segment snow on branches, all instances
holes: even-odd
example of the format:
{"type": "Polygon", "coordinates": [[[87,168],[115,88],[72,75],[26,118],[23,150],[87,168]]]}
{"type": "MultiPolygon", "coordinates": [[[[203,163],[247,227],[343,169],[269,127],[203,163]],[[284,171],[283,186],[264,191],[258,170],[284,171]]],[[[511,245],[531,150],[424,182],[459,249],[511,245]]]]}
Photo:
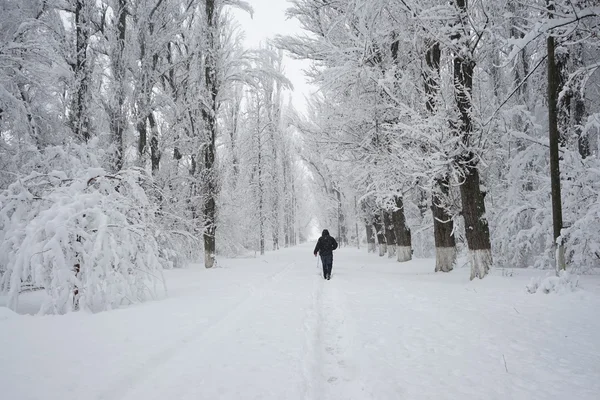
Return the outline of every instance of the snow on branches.
{"type": "Polygon", "coordinates": [[[9,308],[17,309],[19,295],[24,287],[31,286],[44,290],[47,296],[39,312],[61,314],[78,309],[97,312],[158,297],[166,293],[154,223],[156,208],[149,200],[144,187],[149,181],[143,172],[138,170],[123,170],[113,176],[98,168],[87,168],[71,176],[59,171],[44,173],[34,172],[16,181],[0,194],[0,290],[9,294],[9,308]]]}

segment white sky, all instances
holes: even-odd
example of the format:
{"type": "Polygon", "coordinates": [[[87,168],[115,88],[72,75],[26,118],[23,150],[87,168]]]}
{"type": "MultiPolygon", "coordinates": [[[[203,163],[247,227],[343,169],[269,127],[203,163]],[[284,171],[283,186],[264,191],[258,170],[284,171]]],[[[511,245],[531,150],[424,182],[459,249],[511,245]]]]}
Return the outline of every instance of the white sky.
{"type": "MultiPolygon", "coordinates": [[[[302,33],[302,30],[298,21],[294,19],[286,19],[285,11],[290,5],[287,0],[248,0],[254,10],[254,14],[252,18],[246,12],[239,10],[233,10],[233,13],[244,31],[246,36],[245,43],[248,48],[257,47],[260,42],[264,42],[268,39],[273,37],[277,34],[284,35],[302,33]]],[[[284,60],[285,75],[292,83],[295,91],[291,94],[294,107],[301,112],[306,111],[306,106],[305,97],[309,97],[315,88],[308,84],[302,70],[308,68],[308,61],[294,60],[285,55],[284,60]]]]}

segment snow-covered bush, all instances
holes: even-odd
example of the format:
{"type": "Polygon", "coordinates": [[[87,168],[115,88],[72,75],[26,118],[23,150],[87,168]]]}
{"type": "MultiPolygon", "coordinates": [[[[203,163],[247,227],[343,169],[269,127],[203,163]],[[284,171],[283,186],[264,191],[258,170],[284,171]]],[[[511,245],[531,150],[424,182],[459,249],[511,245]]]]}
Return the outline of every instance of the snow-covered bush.
{"type": "Polygon", "coordinates": [[[60,170],[47,173],[33,172],[13,183],[0,194],[0,290],[9,294],[9,307],[15,311],[21,289],[25,283],[42,288],[47,296],[40,313],[65,313],[79,308],[96,312],[161,296],[165,291],[160,254],[156,238],[158,230],[155,224],[156,208],[149,200],[141,184],[150,179],[140,170],[127,170],[111,175],[99,168],[87,168],[74,173],[70,176],[60,170]]]}
{"type": "MultiPolygon", "coordinates": [[[[547,149],[542,146],[531,146],[511,157],[513,161],[507,169],[505,183],[496,187],[495,206],[491,212],[491,225],[493,230],[495,264],[500,267],[519,267],[554,268],[553,229],[551,194],[547,149]]],[[[573,269],[580,273],[587,273],[600,266],[600,236],[598,230],[600,219],[600,159],[593,157],[582,159],[577,152],[562,148],[561,157],[561,190],[563,217],[562,241],[565,247],[565,258],[568,268],[573,269]]]]}
{"type": "Polygon", "coordinates": [[[600,266],[600,209],[600,160],[593,158],[582,160],[571,153],[565,153],[565,162],[569,162],[573,167],[564,170],[565,179],[563,181],[564,227],[561,234],[565,245],[565,256],[567,264],[577,272],[587,273],[600,266]]]}
{"type": "Polygon", "coordinates": [[[166,167],[157,174],[153,174],[153,183],[145,188],[151,203],[157,205],[157,211],[155,215],[155,220],[158,227],[156,238],[159,246],[159,253],[164,262],[165,268],[182,268],[187,266],[188,262],[200,259],[203,251],[200,223],[194,216],[190,206],[190,188],[187,178],[178,177],[173,168],[166,167]]]}
{"type": "Polygon", "coordinates": [[[532,278],[530,282],[526,287],[527,292],[532,294],[537,293],[542,293],[546,294],[551,293],[567,293],[576,291],[578,287],[578,277],[572,275],[566,271],[561,271],[559,276],[548,276],[542,280],[540,277],[532,278]]]}

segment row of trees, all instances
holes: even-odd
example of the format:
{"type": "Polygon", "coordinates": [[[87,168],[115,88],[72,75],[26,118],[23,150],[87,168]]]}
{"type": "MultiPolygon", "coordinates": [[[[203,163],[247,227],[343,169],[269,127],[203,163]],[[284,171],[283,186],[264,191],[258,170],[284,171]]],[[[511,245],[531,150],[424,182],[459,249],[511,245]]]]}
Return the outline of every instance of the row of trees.
{"type": "Polygon", "coordinates": [[[352,181],[342,195],[345,213],[364,220],[368,241],[378,240],[381,252],[396,253],[399,261],[407,261],[415,249],[423,256],[435,245],[436,271],[450,271],[455,263],[458,245],[467,244],[472,278],[484,278],[493,262],[500,267],[568,265],[585,269],[600,266],[600,239],[593,227],[598,221],[600,187],[597,180],[600,89],[599,41],[600,11],[593,1],[437,1],[295,0],[288,13],[300,21],[307,35],[279,38],[279,44],[297,57],[314,61],[310,75],[322,95],[312,103],[312,116],[300,125],[307,141],[319,147],[327,160],[319,171],[337,183],[352,181]]]}
{"type": "Polygon", "coordinates": [[[32,287],[45,289],[48,299],[42,311],[63,313],[80,307],[101,310],[161,295],[163,291],[162,269],[180,266],[203,255],[206,268],[214,267],[216,252],[241,252],[295,244],[299,237],[307,204],[298,194],[303,184],[291,129],[286,122],[287,108],[282,90],[290,86],[282,73],[280,52],[270,47],[251,51],[241,46],[241,33],[227,11],[232,7],[252,11],[246,2],[235,0],[0,0],[0,289],[10,295],[11,307],[16,308],[19,293],[32,287]]]}
{"type": "Polygon", "coordinates": [[[223,239],[246,248],[252,248],[263,254],[267,248],[274,250],[296,244],[299,239],[298,213],[304,215],[308,203],[300,201],[298,194],[302,183],[298,168],[299,160],[296,156],[296,144],[294,127],[290,125],[294,113],[293,106],[285,104],[284,91],[291,88],[289,81],[283,77],[282,52],[270,46],[264,46],[255,53],[254,67],[256,72],[246,84],[237,84],[232,92],[232,99],[224,105],[223,118],[223,130],[228,133],[223,139],[223,175],[221,181],[224,192],[221,196],[225,202],[223,215],[227,216],[224,228],[228,235],[223,239]]]}

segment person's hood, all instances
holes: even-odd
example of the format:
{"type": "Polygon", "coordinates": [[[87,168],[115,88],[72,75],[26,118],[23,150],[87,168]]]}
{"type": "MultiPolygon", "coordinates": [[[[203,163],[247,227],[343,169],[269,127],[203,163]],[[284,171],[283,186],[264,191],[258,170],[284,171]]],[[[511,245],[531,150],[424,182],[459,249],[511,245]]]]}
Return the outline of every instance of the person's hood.
{"type": "Polygon", "coordinates": [[[328,236],[330,235],[328,230],[326,229],[325,228],[322,232],[322,235],[323,237],[328,236]]]}

